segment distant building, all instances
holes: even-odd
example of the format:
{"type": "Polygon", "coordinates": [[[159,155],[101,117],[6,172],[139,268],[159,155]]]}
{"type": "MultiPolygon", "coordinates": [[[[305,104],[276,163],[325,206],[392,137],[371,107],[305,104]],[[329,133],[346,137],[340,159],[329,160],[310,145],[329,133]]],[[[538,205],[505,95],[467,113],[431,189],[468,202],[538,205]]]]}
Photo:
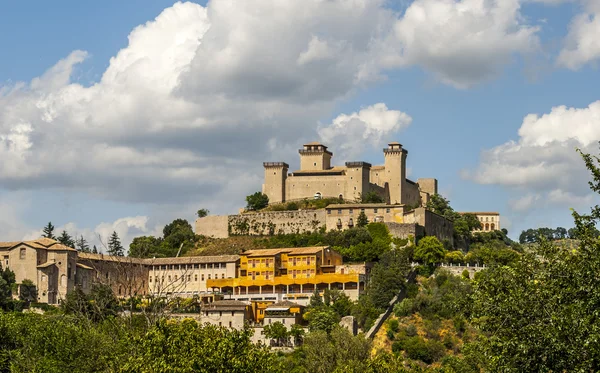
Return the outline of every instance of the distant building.
{"type": "Polygon", "coordinates": [[[250,303],[236,300],[219,300],[208,304],[203,305],[201,311],[201,322],[219,326],[227,327],[242,330],[245,325],[253,320],[250,303]]]}
{"type": "Polygon", "coordinates": [[[475,215],[482,225],[482,228],[479,230],[474,231],[476,232],[486,232],[490,231],[501,230],[500,219],[500,214],[497,212],[462,212],[459,214],[470,214],[475,215]]]}
{"type": "Polygon", "coordinates": [[[361,196],[371,192],[378,194],[388,204],[401,204],[413,206],[418,206],[426,203],[431,195],[437,193],[437,179],[418,179],[416,183],[406,178],[406,160],[408,153],[399,142],[392,142],[383,150],[385,162],[382,166],[373,166],[367,162],[357,161],[346,162],[344,166],[332,166],[331,161],[333,154],[324,144],[313,142],[304,145],[299,151],[300,157],[300,170],[288,173],[289,165],[284,162],[264,162],[265,177],[262,192],[268,196],[270,204],[296,200],[331,197],[347,200],[359,200],[361,196]]]}

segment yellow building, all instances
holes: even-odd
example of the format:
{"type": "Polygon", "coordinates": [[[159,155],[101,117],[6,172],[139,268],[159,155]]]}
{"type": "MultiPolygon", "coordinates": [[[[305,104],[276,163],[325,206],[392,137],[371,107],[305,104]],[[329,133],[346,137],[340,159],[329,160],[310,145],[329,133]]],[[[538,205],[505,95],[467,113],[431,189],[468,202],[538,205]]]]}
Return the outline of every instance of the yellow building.
{"type": "Polygon", "coordinates": [[[312,294],[316,289],[322,292],[326,289],[338,289],[343,291],[353,300],[357,299],[365,284],[365,271],[355,270],[349,273],[340,272],[336,273],[336,268],[343,265],[341,255],[326,246],[318,247],[292,248],[253,250],[240,254],[239,274],[237,278],[229,279],[212,279],[207,281],[207,287],[223,292],[231,294],[232,299],[256,301],[262,300],[269,301],[293,300],[301,304],[306,304],[312,294]]]}

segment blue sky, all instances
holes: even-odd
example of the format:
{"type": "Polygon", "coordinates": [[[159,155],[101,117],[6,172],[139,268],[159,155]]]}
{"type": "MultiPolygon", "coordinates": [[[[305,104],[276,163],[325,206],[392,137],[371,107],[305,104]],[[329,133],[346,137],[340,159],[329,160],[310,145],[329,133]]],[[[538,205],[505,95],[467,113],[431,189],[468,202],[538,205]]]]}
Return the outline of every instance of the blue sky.
{"type": "Polygon", "coordinates": [[[24,1],[3,3],[0,10],[0,128],[0,207],[5,212],[0,220],[2,241],[34,236],[47,221],[94,241],[116,230],[127,241],[139,234],[158,234],[164,224],[177,217],[193,220],[196,209],[207,206],[213,213],[232,213],[244,205],[244,196],[260,189],[263,160],[280,160],[297,165],[297,148],[305,141],[326,140],[339,164],[350,158],[382,163],[381,147],[390,141],[400,141],[409,151],[410,178],[435,177],[456,210],[499,211],[513,238],[530,226],[571,226],[569,207],[584,210],[598,200],[586,188],[587,174],[574,151],[575,146],[597,154],[600,137],[599,43],[593,41],[600,30],[600,8],[595,1],[446,0],[382,1],[280,2],[261,0],[241,4],[226,0],[192,3],[129,0],[125,2],[107,1],[101,3],[24,1]]]}

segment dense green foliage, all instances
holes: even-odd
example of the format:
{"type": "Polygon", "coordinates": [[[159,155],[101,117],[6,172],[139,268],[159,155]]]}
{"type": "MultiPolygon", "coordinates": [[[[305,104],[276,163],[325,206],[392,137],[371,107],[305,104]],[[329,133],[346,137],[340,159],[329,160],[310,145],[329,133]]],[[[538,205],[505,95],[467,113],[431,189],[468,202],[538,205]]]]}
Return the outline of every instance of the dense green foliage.
{"type": "MultiPolygon", "coordinates": [[[[552,241],[567,239],[579,239],[582,234],[577,227],[567,229],[560,227],[554,229],[551,228],[544,227],[542,228],[523,230],[519,237],[519,241],[521,244],[528,243],[537,243],[543,240],[552,241]]],[[[595,227],[593,227],[590,233],[596,237],[600,236],[600,231],[595,227]]]]}
{"type": "Polygon", "coordinates": [[[260,192],[255,193],[247,196],[246,199],[247,204],[246,209],[252,211],[260,210],[268,206],[269,202],[269,200],[268,196],[260,192]]]}
{"type": "Polygon", "coordinates": [[[15,308],[15,304],[12,298],[12,290],[15,283],[15,274],[8,268],[2,269],[2,265],[0,263],[0,310],[11,310],[15,308]]]}
{"type": "Polygon", "coordinates": [[[134,257],[146,258],[151,257],[174,257],[178,254],[183,255],[192,249],[197,238],[194,233],[191,225],[187,220],[178,218],[166,225],[163,229],[163,237],[145,236],[135,237],[132,241],[129,247],[129,256],[134,257]]]}
{"type": "Polygon", "coordinates": [[[360,203],[383,203],[385,202],[384,198],[380,196],[380,195],[373,191],[369,192],[361,195],[360,203]]]}
{"type": "Polygon", "coordinates": [[[110,318],[98,323],[92,323],[84,319],[61,316],[43,316],[34,314],[0,313],[0,372],[165,372],[266,372],[277,371],[276,357],[263,347],[256,346],[250,340],[250,330],[235,331],[213,326],[202,326],[191,320],[177,322],[164,320],[149,328],[134,327],[124,319],[110,318]]]}
{"type": "Polygon", "coordinates": [[[434,236],[428,236],[421,239],[418,244],[414,252],[414,259],[421,261],[425,264],[430,265],[438,264],[444,259],[446,252],[442,243],[434,236]]]}
{"type": "Polygon", "coordinates": [[[75,248],[75,240],[68,234],[66,230],[61,231],[61,235],[57,237],[57,241],[66,246],[71,248],[75,248]]]}

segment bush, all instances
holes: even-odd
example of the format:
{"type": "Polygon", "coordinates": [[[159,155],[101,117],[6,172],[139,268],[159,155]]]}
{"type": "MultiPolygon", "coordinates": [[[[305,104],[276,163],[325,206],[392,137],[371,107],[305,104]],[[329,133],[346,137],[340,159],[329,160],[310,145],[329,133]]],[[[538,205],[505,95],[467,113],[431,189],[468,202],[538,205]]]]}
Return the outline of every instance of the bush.
{"type": "Polygon", "coordinates": [[[439,360],[445,355],[445,348],[440,342],[434,341],[426,341],[416,335],[415,337],[410,337],[403,341],[403,348],[409,358],[415,360],[419,360],[429,364],[439,360]]]}
{"type": "Polygon", "coordinates": [[[462,276],[462,277],[466,279],[470,279],[470,274],[468,270],[466,268],[464,271],[463,269],[462,276]]]}
{"type": "Polygon", "coordinates": [[[413,312],[413,300],[411,299],[405,298],[394,306],[394,312],[395,316],[400,317],[408,316],[412,314],[413,312]]]}
{"type": "Polygon", "coordinates": [[[397,319],[391,319],[388,323],[388,328],[395,333],[399,331],[399,323],[397,319]]]}
{"type": "Polygon", "coordinates": [[[405,332],[408,337],[413,337],[417,335],[417,329],[415,325],[413,324],[409,324],[406,328],[405,332]]]}
{"type": "Polygon", "coordinates": [[[393,330],[389,329],[388,329],[386,333],[387,338],[390,340],[394,340],[395,334],[393,330]]]}

